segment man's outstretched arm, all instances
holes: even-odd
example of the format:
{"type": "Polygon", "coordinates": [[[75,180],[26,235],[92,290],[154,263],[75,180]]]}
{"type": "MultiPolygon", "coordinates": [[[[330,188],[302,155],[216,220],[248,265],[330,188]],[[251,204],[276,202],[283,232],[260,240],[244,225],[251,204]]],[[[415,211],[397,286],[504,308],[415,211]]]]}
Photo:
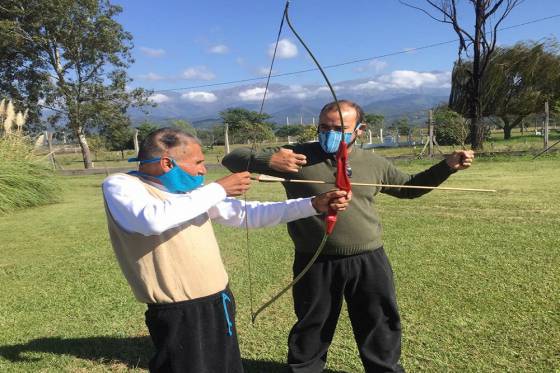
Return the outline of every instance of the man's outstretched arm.
{"type": "Polygon", "coordinates": [[[307,164],[305,155],[296,153],[292,149],[285,147],[281,148],[268,148],[257,152],[253,152],[248,148],[240,148],[236,149],[222,159],[222,164],[232,172],[239,172],[247,170],[247,166],[249,165],[248,171],[255,173],[263,173],[274,176],[285,177],[298,172],[299,168],[307,164]]]}

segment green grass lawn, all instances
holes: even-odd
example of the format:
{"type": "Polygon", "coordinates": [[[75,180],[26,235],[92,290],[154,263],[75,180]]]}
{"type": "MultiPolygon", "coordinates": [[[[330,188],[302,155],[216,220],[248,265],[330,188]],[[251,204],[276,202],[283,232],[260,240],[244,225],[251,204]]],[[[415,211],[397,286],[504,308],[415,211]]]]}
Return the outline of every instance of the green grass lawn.
{"type": "MultiPolygon", "coordinates": [[[[528,157],[479,159],[471,169],[452,176],[446,186],[499,189],[497,194],[435,191],[417,200],[398,200],[388,196],[379,196],[377,202],[384,224],[386,250],[393,264],[404,331],[402,361],[408,372],[560,372],[560,220],[560,155],[532,160],[528,157]]],[[[118,267],[108,240],[100,188],[102,176],[63,177],[62,203],[19,211],[0,218],[1,255],[0,260],[0,372],[26,371],[59,372],[145,371],[152,349],[143,318],[145,306],[135,301],[118,267]]],[[[294,320],[290,296],[286,295],[251,324],[245,231],[214,225],[238,304],[237,327],[247,372],[283,372],[288,332],[294,320]]],[[[253,301],[255,308],[291,279],[292,246],[284,227],[250,231],[253,301]]],[[[362,372],[347,315],[343,313],[329,355],[330,372],[362,372]]],[[[280,200],[284,195],[280,185],[258,184],[251,189],[249,199],[280,200]]],[[[431,163],[425,160],[399,163],[399,167],[410,172],[420,171],[431,163]]],[[[225,171],[213,170],[208,179],[219,177],[225,171]]]]}

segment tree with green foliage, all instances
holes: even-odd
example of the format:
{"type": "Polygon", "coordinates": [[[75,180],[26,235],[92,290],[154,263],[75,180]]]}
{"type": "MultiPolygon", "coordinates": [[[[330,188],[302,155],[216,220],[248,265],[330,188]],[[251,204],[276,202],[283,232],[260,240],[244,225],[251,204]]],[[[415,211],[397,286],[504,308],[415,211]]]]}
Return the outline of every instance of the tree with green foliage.
{"type": "Polygon", "coordinates": [[[317,127],[312,125],[304,125],[303,128],[302,132],[297,136],[297,142],[299,143],[303,143],[313,141],[317,138],[318,134],[317,133],[317,127]]]}
{"type": "Polygon", "coordinates": [[[292,125],[282,126],[275,131],[275,135],[278,137],[286,137],[290,136],[294,137],[301,136],[305,130],[308,126],[297,124],[299,125],[292,125]]]}
{"type": "Polygon", "coordinates": [[[395,122],[395,128],[397,129],[398,133],[398,134],[403,136],[408,135],[409,132],[411,127],[409,121],[408,117],[402,117],[395,122]]]}
{"type": "Polygon", "coordinates": [[[402,117],[400,118],[395,120],[391,122],[390,126],[387,128],[391,131],[395,131],[397,135],[407,135],[410,129],[410,126],[409,121],[407,117],[402,117]]]}
{"type": "Polygon", "coordinates": [[[197,132],[197,136],[200,141],[206,146],[210,147],[211,149],[215,144],[215,139],[214,134],[212,129],[199,129],[195,132],[197,132]]]}
{"type": "Polygon", "coordinates": [[[140,144],[147,136],[147,135],[156,130],[160,127],[159,126],[155,124],[148,121],[144,121],[137,127],[138,133],[138,140],[140,144]]]}
{"type": "Polygon", "coordinates": [[[558,98],[552,106],[552,111],[556,113],[560,114],[560,98],[558,98]]]}
{"type": "Polygon", "coordinates": [[[272,117],[265,113],[260,114],[259,112],[249,110],[241,108],[229,108],[220,112],[223,123],[228,123],[230,142],[235,143],[244,143],[248,140],[253,141],[263,141],[272,139],[274,136],[272,129],[274,124],[266,121],[272,117]]]}
{"type": "Polygon", "coordinates": [[[365,113],[364,118],[364,122],[367,123],[368,129],[369,129],[376,132],[383,128],[384,120],[384,116],[380,114],[372,113],[365,113]]]}
{"type": "Polygon", "coordinates": [[[93,160],[96,161],[98,160],[98,156],[100,152],[106,149],[106,139],[102,136],[98,134],[94,134],[96,135],[92,135],[88,136],[88,145],[91,151],[93,152],[94,156],[93,160]]]}
{"type": "Polygon", "coordinates": [[[54,109],[49,121],[71,129],[80,145],[85,168],[92,167],[89,147],[86,138],[87,131],[115,120],[124,120],[129,106],[140,106],[147,103],[148,93],[141,89],[128,90],[127,85],[130,81],[125,70],[133,61],[130,54],[132,37],[115,19],[122,10],[120,6],[113,5],[107,0],[28,0],[24,1],[4,1],[1,8],[3,18],[0,27],[1,49],[10,52],[2,57],[1,69],[12,63],[13,67],[0,72],[0,77],[15,74],[11,90],[19,86],[28,87],[19,92],[19,97],[27,96],[27,100],[37,105],[40,99],[45,105],[54,109]]]}
{"type": "Polygon", "coordinates": [[[452,110],[447,105],[435,108],[434,113],[434,122],[435,126],[434,131],[438,145],[464,145],[467,139],[468,131],[468,122],[460,114],[452,110]]]}
{"type": "Polygon", "coordinates": [[[458,37],[459,44],[458,48],[459,58],[453,69],[452,78],[452,89],[449,102],[449,106],[467,117],[469,121],[471,146],[473,150],[479,150],[483,148],[486,130],[482,120],[483,90],[482,84],[484,79],[488,74],[487,68],[496,48],[497,36],[499,27],[515,7],[521,4],[525,0],[468,0],[466,7],[470,7],[473,11],[472,18],[464,17],[464,12],[459,0],[398,0],[403,4],[420,11],[437,21],[451,26],[458,37]],[[453,103],[457,100],[454,96],[458,85],[462,86],[467,95],[467,107],[462,112],[453,103]],[[472,56],[472,64],[462,64],[462,55],[472,56]],[[464,24],[474,24],[474,28],[471,32],[465,28],[464,24]],[[425,8],[420,5],[415,5],[419,2],[426,4],[425,8]]]}
{"type": "Polygon", "coordinates": [[[188,121],[181,119],[175,119],[169,121],[171,127],[179,129],[194,136],[197,136],[197,131],[188,121]]]}
{"type": "MultiPolygon", "coordinates": [[[[560,96],[560,49],[557,42],[553,38],[543,42],[522,42],[508,48],[497,48],[487,67],[487,74],[482,83],[481,110],[483,116],[500,118],[493,122],[497,127],[503,129],[505,139],[511,138],[512,129],[518,127],[526,117],[533,113],[543,112],[545,100],[552,102],[560,96]]],[[[453,89],[454,105],[460,112],[465,112],[468,108],[468,93],[466,87],[456,84],[453,89]]],[[[457,73],[467,71],[468,69],[458,68],[457,73]]],[[[465,81],[464,77],[457,76],[458,81],[465,81]]],[[[471,64],[469,61],[462,64],[471,64]]]]}
{"type": "Polygon", "coordinates": [[[110,150],[117,151],[121,151],[121,157],[124,161],[124,151],[130,149],[134,149],[134,140],[133,142],[134,131],[128,124],[127,122],[112,122],[111,124],[105,127],[102,133],[105,139],[105,143],[106,147],[110,150]]]}

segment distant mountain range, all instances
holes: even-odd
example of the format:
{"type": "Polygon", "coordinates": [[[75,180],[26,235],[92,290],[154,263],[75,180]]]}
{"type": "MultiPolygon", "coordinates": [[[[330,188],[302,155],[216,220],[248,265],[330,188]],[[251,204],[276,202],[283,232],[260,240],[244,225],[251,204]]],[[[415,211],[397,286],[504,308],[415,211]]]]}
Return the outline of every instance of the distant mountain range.
{"type": "MultiPolygon", "coordinates": [[[[158,103],[156,108],[151,108],[148,115],[136,110],[130,113],[135,125],[145,120],[163,125],[174,119],[185,119],[196,128],[210,128],[221,121],[219,112],[232,107],[240,107],[250,110],[259,111],[264,90],[260,84],[239,86],[208,92],[174,92],[156,93],[152,99],[158,103]]],[[[450,88],[445,85],[438,87],[414,86],[379,87],[379,83],[364,79],[336,83],[335,88],[338,97],[351,100],[360,104],[366,113],[375,113],[384,115],[386,124],[406,116],[411,123],[417,124],[426,122],[428,110],[441,103],[447,102],[450,88]]],[[[332,101],[331,93],[323,86],[290,86],[271,83],[263,111],[271,115],[271,121],[280,126],[288,124],[309,124],[317,122],[320,109],[326,103],[332,101]]]]}

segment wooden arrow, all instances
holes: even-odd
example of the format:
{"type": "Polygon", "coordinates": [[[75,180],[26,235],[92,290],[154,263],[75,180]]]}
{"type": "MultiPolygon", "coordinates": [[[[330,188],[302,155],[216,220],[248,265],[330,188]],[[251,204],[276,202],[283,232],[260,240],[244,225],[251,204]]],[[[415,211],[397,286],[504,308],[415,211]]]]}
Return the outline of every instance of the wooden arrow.
{"type": "MultiPolygon", "coordinates": [[[[462,188],[428,186],[406,185],[379,184],[373,183],[364,183],[352,182],[351,185],[354,186],[368,186],[372,187],[395,188],[423,189],[438,190],[456,191],[479,192],[497,192],[497,190],[491,189],[462,188]]],[[[334,182],[330,182],[318,180],[289,179],[288,179],[266,175],[261,175],[256,176],[252,176],[251,179],[261,182],[281,182],[296,183],[319,184],[334,184],[334,182]]]]}

